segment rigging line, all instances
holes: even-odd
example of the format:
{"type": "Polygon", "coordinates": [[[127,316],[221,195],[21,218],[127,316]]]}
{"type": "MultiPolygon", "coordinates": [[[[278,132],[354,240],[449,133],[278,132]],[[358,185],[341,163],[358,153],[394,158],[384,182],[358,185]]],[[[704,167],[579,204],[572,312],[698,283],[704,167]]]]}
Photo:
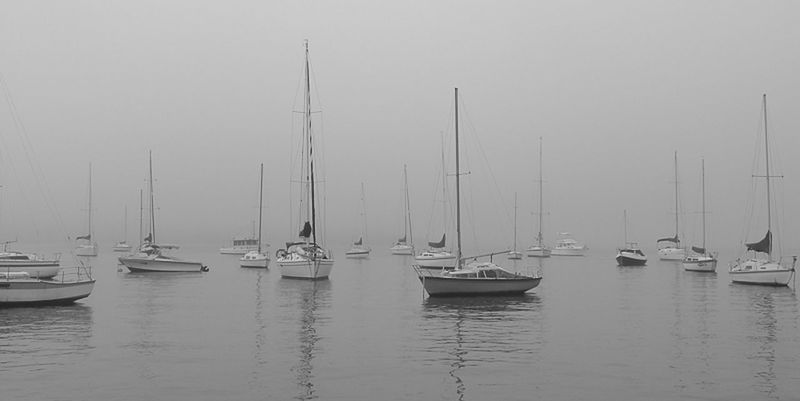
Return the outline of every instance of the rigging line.
{"type": "Polygon", "coordinates": [[[55,221],[63,236],[67,238],[68,232],[59,213],[43,172],[40,166],[35,163],[35,152],[24,124],[20,116],[4,76],[0,73],[0,85],[9,108],[10,113],[15,126],[17,135],[21,140],[22,148],[29,166],[39,185],[36,186],[43,198],[45,204],[55,221]]]}

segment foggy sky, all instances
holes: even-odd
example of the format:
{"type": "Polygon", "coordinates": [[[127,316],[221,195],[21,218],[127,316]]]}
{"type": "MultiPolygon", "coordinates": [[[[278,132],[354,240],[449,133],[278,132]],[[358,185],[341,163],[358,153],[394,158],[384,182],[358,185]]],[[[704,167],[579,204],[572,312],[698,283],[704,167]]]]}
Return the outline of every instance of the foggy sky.
{"type": "MultiPolygon", "coordinates": [[[[463,154],[471,208],[465,219],[465,241],[478,238],[481,250],[510,246],[514,191],[519,193],[519,247],[529,247],[535,235],[539,137],[544,138],[544,236],[551,245],[558,231],[568,231],[594,249],[623,244],[623,209],[627,209],[629,238],[652,250],[656,238],[673,235],[673,152],[678,150],[683,237],[697,236],[700,158],[706,159],[710,246],[734,250],[745,238],[746,213],[759,138],[761,94],[768,94],[770,129],[778,164],[784,248],[799,248],[800,162],[794,157],[800,141],[799,24],[800,4],[789,1],[501,1],[334,1],[6,1],[0,13],[0,69],[25,129],[20,135],[3,98],[0,114],[1,238],[33,243],[83,234],[86,224],[88,165],[93,165],[95,235],[104,250],[122,237],[123,208],[128,207],[128,241],[137,242],[139,189],[145,187],[148,149],[153,151],[160,239],[168,242],[222,244],[234,235],[250,232],[257,213],[259,163],[265,163],[265,238],[274,246],[292,238],[299,229],[289,223],[290,154],[298,132],[293,127],[303,63],[303,40],[309,39],[315,98],[322,112],[317,122],[324,159],[328,243],[341,249],[360,235],[360,183],[365,182],[369,241],[374,250],[387,249],[402,230],[402,167],[407,163],[417,246],[441,236],[436,220],[442,132],[447,136],[448,163],[452,163],[452,88],[459,87],[464,107],[463,154]],[[47,197],[37,187],[25,154],[25,137],[46,182],[47,197]],[[44,202],[55,205],[57,218],[44,202]]],[[[746,236],[750,241],[761,238],[763,223],[746,236]]]]}

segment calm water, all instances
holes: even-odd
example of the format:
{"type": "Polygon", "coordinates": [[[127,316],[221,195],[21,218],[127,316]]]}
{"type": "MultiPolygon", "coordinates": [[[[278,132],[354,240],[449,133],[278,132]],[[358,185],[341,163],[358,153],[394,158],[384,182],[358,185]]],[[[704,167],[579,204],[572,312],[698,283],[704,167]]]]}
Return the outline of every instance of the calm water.
{"type": "Polygon", "coordinates": [[[540,286],[524,297],[437,300],[425,297],[407,258],[379,250],[368,260],[349,260],[339,255],[330,281],[316,283],[281,279],[276,266],[267,271],[239,268],[237,256],[218,255],[215,249],[183,249],[180,254],[205,261],[212,270],[204,274],[135,274],[117,271],[116,255],[107,250],[92,262],[97,283],[93,295],[73,306],[0,310],[0,388],[3,400],[292,400],[658,400],[681,399],[726,400],[800,399],[800,303],[793,289],[731,285],[723,259],[718,274],[685,273],[679,265],[651,259],[648,267],[616,267],[613,251],[594,250],[584,258],[555,257],[541,261],[528,258],[516,263],[516,270],[540,269],[545,277],[540,286]]]}

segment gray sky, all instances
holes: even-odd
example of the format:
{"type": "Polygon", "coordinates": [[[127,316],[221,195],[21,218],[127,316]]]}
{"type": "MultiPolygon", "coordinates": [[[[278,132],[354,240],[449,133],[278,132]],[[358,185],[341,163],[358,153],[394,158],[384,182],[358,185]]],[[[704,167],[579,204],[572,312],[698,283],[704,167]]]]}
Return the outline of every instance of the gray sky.
{"type": "MultiPolygon", "coordinates": [[[[290,239],[288,181],[295,106],[302,69],[304,38],[310,41],[312,68],[322,111],[329,242],[341,248],[359,235],[360,182],[365,182],[370,243],[376,250],[388,247],[401,229],[402,165],[408,163],[417,244],[440,237],[440,229],[431,227],[443,132],[451,136],[453,87],[459,87],[465,108],[464,151],[469,164],[474,219],[464,231],[483,240],[482,249],[509,244],[514,191],[519,193],[519,244],[524,248],[533,241],[539,135],[544,141],[545,236],[552,243],[557,231],[569,231],[594,248],[618,246],[622,241],[622,210],[628,208],[630,237],[652,249],[655,239],[673,233],[672,153],[678,150],[684,233],[692,238],[697,221],[700,157],[706,158],[711,245],[727,250],[736,247],[743,235],[759,126],[761,94],[768,93],[770,124],[783,181],[785,247],[797,247],[799,209],[793,205],[800,194],[800,162],[793,156],[799,144],[800,68],[800,3],[792,1],[413,1],[391,2],[359,1],[4,1],[0,14],[0,73],[5,79],[67,235],[84,232],[88,162],[94,165],[95,232],[101,246],[108,247],[121,237],[123,207],[128,205],[130,242],[138,232],[138,192],[145,184],[147,150],[153,149],[160,238],[168,242],[221,244],[235,234],[249,232],[257,211],[257,164],[265,163],[266,237],[274,245],[290,239]]],[[[0,236],[37,242],[60,230],[30,181],[30,168],[6,104],[0,110],[3,199],[0,236]]]]}

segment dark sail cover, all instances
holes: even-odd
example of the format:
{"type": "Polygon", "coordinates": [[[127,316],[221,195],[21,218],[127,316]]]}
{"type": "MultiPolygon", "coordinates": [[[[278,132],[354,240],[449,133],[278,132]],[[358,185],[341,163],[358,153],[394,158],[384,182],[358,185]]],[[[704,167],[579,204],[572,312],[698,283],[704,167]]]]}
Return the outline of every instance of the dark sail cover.
{"type": "Polygon", "coordinates": [[[433,248],[444,248],[445,246],[445,240],[446,234],[443,234],[443,235],[442,239],[438,242],[428,242],[428,245],[433,248]]]}
{"type": "Polygon", "coordinates": [[[771,233],[772,232],[768,231],[765,237],[761,240],[757,242],[753,243],[746,243],[747,250],[751,250],[756,252],[771,253],[771,233]]]}
{"type": "Polygon", "coordinates": [[[358,246],[362,245],[362,238],[360,237],[358,241],[354,242],[354,245],[358,246]]]}
{"type": "Polygon", "coordinates": [[[405,243],[406,241],[406,236],[404,235],[405,236],[399,239],[398,240],[397,242],[401,243],[405,243]]]}
{"type": "Polygon", "coordinates": [[[91,235],[89,234],[84,236],[80,236],[76,237],[77,240],[81,240],[82,239],[87,240],[91,240],[91,235]]]}
{"type": "Polygon", "coordinates": [[[706,253],[706,249],[701,247],[692,246],[691,250],[699,254],[704,254],[706,253]]]}
{"type": "Polygon", "coordinates": [[[299,235],[299,236],[304,238],[308,238],[310,237],[312,232],[312,228],[309,222],[305,222],[304,226],[299,235]]]}
{"type": "Polygon", "coordinates": [[[144,242],[151,242],[152,240],[152,235],[151,233],[149,234],[144,238],[144,242]]]}
{"type": "Polygon", "coordinates": [[[666,242],[679,243],[679,239],[677,235],[674,237],[662,238],[657,240],[657,242],[666,242]]]}

